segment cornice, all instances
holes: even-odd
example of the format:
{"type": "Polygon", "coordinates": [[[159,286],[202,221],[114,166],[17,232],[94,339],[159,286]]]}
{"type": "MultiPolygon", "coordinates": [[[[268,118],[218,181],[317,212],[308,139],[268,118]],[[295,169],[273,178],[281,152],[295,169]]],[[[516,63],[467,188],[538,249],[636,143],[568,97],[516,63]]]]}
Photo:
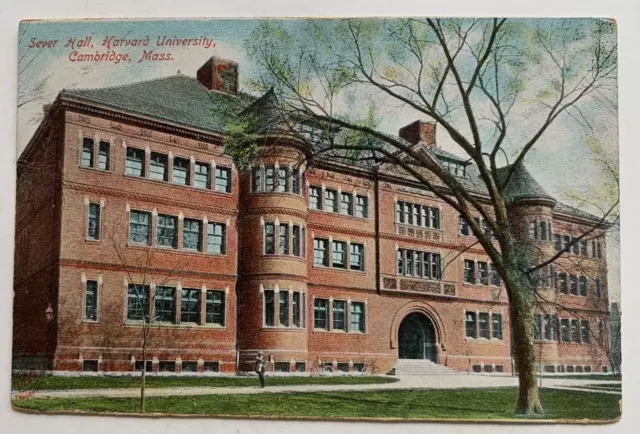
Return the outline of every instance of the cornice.
{"type": "Polygon", "coordinates": [[[244,215],[254,215],[277,214],[282,214],[295,216],[303,219],[307,219],[307,213],[296,209],[283,207],[257,207],[255,208],[250,208],[243,212],[244,215]]]}
{"type": "Polygon", "coordinates": [[[373,232],[365,231],[347,228],[321,224],[315,223],[308,223],[307,226],[308,229],[312,229],[323,230],[329,232],[334,232],[342,234],[360,237],[366,238],[367,237],[375,237],[377,233],[373,232]]]}

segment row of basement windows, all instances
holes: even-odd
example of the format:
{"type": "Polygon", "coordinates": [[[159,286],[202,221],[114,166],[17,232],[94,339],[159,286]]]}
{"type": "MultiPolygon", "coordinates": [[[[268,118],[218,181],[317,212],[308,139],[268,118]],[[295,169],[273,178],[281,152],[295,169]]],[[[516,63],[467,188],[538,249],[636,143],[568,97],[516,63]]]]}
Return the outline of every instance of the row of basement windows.
{"type": "Polygon", "coordinates": [[[329,189],[323,187],[309,186],[309,209],[314,210],[330,212],[334,213],[338,212],[344,215],[354,216],[360,218],[368,218],[369,211],[368,206],[368,197],[366,196],[329,189]]]}
{"type": "Polygon", "coordinates": [[[360,333],[365,333],[365,302],[356,302],[348,300],[336,300],[330,299],[314,298],[314,330],[337,331],[360,333]]]}
{"type": "Polygon", "coordinates": [[[129,222],[129,243],[143,245],[154,245],[158,247],[179,249],[179,229],[182,231],[181,248],[188,251],[203,252],[222,255],[226,254],[226,224],[211,222],[206,222],[206,235],[203,231],[205,224],[203,220],[187,218],[180,219],[176,216],[160,214],[155,218],[156,232],[155,240],[152,236],[153,217],[151,212],[131,210],[129,222]],[[206,244],[206,250],[202,246],[206,244]],[[180,229],[180,221],[182,226],[180,229]]]}
{"type": "Polygon", "coordinates": [[[314,238],[313,243],[313,262],[314,266],[323,267],[329,267],[341,269],[347,269],[357,271],[364,271],[365,246],[363,244],[332,240],[320,238],[314,238]]]}
{"type": "Polygon", "coordinates": [[[306,250],[306,229],[296,224],[281,223],[277,221],[276,222],[264,224],[264,254],[291,255],[304,258],[306,250]]]}
{"type": "Polygon", "coordinates": [[[433,229],[441,229],[440,209],[438,208],[414,204],[402,201],[396,201],[396,222],[398,223],[433,229]]]}
{"type": "MultiPolygon", "coordinates": [[[[215,191],[227,193],[231,192],[231,168],[216,166],[209,163],[196,161],[192,163],[191,158],[178,157],[156,152],[149,152],[149,164],[147,169],[147,152],[142,148],[126,147],[125,174],[133,176],[168,182],[179,185],[194,186],[198,188],[210,190],[212,186],[215,191]]],[[[89,137],[84,137],[82,147],[81,166],[103,170],[110,170],[110,143],[106,141],[97,141],[89,137]]]]}
{"type": "MultiPolygon", "coordinates": [[[[134,371],[143,371],[143,367],[146,372],[154,372],[154,363],[157,367],[157,372],[175,372],[179,362],[172,360],[162,360],[155,363],[151,360],[147,360],[146,363],[143,361],[134,361],[134,371]]],[[[181,372],[186,373],[194,373],[198,372],[198,361],[180,361],[181,372]]],[[[82,370],[88,372],[99,372],[99,360],[91,359],[82,361],[82,370]]],[[[220,362],[216,361],[204,361],[202,365],[203,367],[203,372],[219,372],[220,362]]]]}
{"type": "Polygon", "coordinates": [[[476,339],[494,339],[503,340],[503,326],[502,315],[499,313],[492,313],[467,311],[465,314],[465,334],[467,338],[476,339]]]}
{"type": "MultiPolygon", "coordinates": [[[[534,314],[534,340],[555,341],[567,343],[577,343],[590,344],[590,329],[588,320],[572,319],[565,318],[559,319],[558,316],[548,315],[534,314]]],[[[599,321],[599,329],[600,337],[604,338],[604,323],[599,321]]]]}
{"type": "Polygon", "coordinates": [[[295,168],[274,166],[257,166],[252,169],[252,180],[253,192],[273,192],[301,194],[301,182],[302,178],[299,169],[295,168]]]}
{"type": "MultiPolygon", "coordinates": [[[[127,301],[126,320],[131,321],[147,321],[151,318],[153,322],[174,323],[208,324],[220,326],[225,326],[225,291],[215,290],[206,290],[191,288],[179,288],[168,286],[156,286],[152,296],[150,286],[130,283],[127,288],[127,301]],[[153,305],[152,307],[150,302],[153,296],[153,305]],[[180,301],[176,300],[179,292],[180,301]],[[201,308],[204,303],[204,312],[201,308]],[[149,310],[153,307],[153,312],[149,310]]],[[[88,321],[98,321],[98,305],[100,286],[97,280],[87,280],[85,284],[84,305],[84,319],[88,321]]]]}
{"type": "Polygon", "coordinates": [[[464,282],[470,284],[501,286],[501,279],[496,266],[492,263],[483,262],[483,261],[464,260],[464,269],[463,274],[464,282]]]}

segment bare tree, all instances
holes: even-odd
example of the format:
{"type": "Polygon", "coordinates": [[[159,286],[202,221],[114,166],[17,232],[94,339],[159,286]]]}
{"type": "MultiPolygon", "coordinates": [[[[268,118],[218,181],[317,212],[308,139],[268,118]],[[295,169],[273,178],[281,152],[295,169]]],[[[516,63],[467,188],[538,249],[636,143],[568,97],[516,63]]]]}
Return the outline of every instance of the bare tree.
{"type": "Polygon", "coordinates": [[[590,115],[581,110],[596,91],[610,91],[616,86],[617,52],[614,23],[604,20],[558,20],[532,21],[497,19],[411,19],[395,20],[316,20],[292,27],[264,21],[247,39],[246,49],[257,65],[257,76],[249,83],[253,90],[268,91],[230,130],[227,150],[241,166],[256,157],[269,137],[306,141],[310,161],[329,157],[353,164],[376,165],[383,171],[399,173],[429,190],[462,215],[500,274],[508,296],[514,355],[520,387],[516,410],[517,414],[535,415],[543,413],[536,386],[533,311],[536,296],[532,275],[564,255],[576,243],[607,230],[618,199],[591,224],[556,253],[540,256],[520,243],[517,228],[510,224],[508,192],[515,174],[538,141],[560,117],[567,115],[587,119],[590,115]],[[479,172],[478,180],[488,200],[480,199],[461,178],[450,172],[428,148],[407,142],[383,131],[379,114],[381,105],[397,107],[434,120],[479,172]],[[473,219],[478,213],[487,225],[488,231],[473,219]]]}

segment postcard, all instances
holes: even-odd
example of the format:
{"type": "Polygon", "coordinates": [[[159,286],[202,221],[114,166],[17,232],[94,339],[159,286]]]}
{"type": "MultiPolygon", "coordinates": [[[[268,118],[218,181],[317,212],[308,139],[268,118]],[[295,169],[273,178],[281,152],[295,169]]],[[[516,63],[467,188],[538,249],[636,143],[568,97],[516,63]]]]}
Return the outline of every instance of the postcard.
{"type": "Polygon", "coordinates": [[[15,411],[41,413],[390,421],[617,422],[621,413],[621,391],[617,48],[617,23],[606,18],[406,18],[279,19],[25,20],[19,26],[17,169],[11,402],[15,411]]]}

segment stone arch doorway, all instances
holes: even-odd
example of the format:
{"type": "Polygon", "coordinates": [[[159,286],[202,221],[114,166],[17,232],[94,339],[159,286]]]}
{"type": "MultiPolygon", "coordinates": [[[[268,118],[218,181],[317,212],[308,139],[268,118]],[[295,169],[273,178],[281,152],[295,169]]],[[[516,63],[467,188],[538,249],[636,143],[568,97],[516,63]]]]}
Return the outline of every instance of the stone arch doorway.
{"type": "Polygon", "coordinates": [[[406,316],[401,323],[398,332],[398,353],[400,359],[425,359],[437,362],[436,345],[436,330],[431,320],[425,315],[417,311],[406,316]]]}

